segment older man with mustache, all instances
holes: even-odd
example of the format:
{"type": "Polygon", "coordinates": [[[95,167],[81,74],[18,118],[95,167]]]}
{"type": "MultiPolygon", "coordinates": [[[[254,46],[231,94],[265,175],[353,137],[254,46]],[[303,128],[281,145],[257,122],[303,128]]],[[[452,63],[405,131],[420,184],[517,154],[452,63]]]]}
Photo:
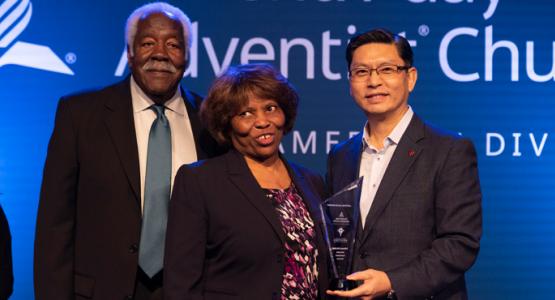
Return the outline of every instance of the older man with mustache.
{"type": "Polygon", "coordinates": [[[165,3],[152,3],[140,7],[129,16],[126,28],[126,38],[131,76],[116,84],[99,90],[63,97],[59,103],[45,166],[37,222],[35,248],[35,299],[162,299],[162,272],[167,212],[172,180],[180,165],[213,156],[220,151],[218,146],[201,125],[197,115],[201,97],[179,86],[188,60],[192,34],[190,21],[181,10],[165,3]]]}

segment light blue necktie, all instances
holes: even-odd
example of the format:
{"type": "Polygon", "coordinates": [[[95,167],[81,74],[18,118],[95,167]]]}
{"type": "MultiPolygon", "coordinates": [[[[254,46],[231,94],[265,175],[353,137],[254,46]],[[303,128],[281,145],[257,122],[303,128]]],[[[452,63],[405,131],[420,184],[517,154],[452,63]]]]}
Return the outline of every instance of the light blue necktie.
{"type": "Polygon", "coordinates": [[[170,196],[171,170],[172,165],[171,160],[171,131],[168,119],[164,113],[165,106],[160,105],[154,105],[149,108],[154,110],[157,116],[152,125],[150,131],[148,145],[146,175],[145,181],[143,214],[139,254],[139,265],[146,274],[151,278],[159,272],[163,267],[163,260],[169,200],[170,196]]]}

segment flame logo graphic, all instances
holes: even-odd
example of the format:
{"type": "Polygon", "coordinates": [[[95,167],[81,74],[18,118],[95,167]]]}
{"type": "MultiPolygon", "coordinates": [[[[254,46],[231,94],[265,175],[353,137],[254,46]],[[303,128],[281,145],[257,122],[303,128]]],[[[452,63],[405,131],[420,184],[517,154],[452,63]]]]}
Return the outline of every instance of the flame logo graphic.
{"type": "MultiPolygon", "coordinates": [[[[0,67],[11,64],[15,65],[71,75],[75,74],[49,47],[25,42],[17,41],[0,58],[0,67]]],[[[16,0],[5,0],[0,6],[0,48],[7,48],[23,31],[29,24],[33,11],[32,3],[28,0],[23,0],[19,2],[16,0]]]]}
{"type": "Polygon", "coordinates": [[[7,12],[15,6],[18,0],[6,0],[0,7],[0,47],[3,48],[7,47],[28,25],[32,14],[32,5],[29,0],[20,1],[22,2],[6,16],[7,12]],[[9,30],[8,29],[19,19],[20,19],[18,23],[9,30]],[[23,18],[20,17],[24,14],[23,18]]]}

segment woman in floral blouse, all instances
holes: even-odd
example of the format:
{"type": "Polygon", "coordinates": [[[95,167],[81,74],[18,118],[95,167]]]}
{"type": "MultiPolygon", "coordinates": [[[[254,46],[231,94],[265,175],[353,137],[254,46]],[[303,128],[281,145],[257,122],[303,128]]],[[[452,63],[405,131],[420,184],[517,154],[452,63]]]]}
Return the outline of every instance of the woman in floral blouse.
{"type": "Polygon", "coordinates": [[[166,299],[324,299],[327,285],[327,253],[323,239],[323,229],[320,219],[319,205],[325,189],[321,177],[297,165],[287,162],[279,152],[279,146],[283,136],[293,129],[299,96],[286,79],[271,66],[264,64],[250,64],[231,68],[214,82],[201,109],[201,118],[214,137],[222,144],[230,147],[229,152],[222,156],[182,167],[176,176],[170,208],[166,248],[164,295],[166,299]]]}

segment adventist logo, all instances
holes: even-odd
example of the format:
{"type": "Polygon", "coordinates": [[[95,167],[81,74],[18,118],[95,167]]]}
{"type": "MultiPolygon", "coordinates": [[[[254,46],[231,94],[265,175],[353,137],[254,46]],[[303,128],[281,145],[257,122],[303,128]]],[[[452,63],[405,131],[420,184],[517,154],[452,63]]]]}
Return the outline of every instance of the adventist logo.
{"type": "Polygon", "coordinates": [[[12,43],[28,25],[32,15],[32,5],[29,0],[21,0],[18,5],[16,0],[5,0],[0,6],[0,51],[4,48],[9,48],[6,52],[0,55],[0,67],[10,64],[60,73],[74,75],[73,71],[49,48],[50,47],[18,41],[11,45],[12,43]]]}

